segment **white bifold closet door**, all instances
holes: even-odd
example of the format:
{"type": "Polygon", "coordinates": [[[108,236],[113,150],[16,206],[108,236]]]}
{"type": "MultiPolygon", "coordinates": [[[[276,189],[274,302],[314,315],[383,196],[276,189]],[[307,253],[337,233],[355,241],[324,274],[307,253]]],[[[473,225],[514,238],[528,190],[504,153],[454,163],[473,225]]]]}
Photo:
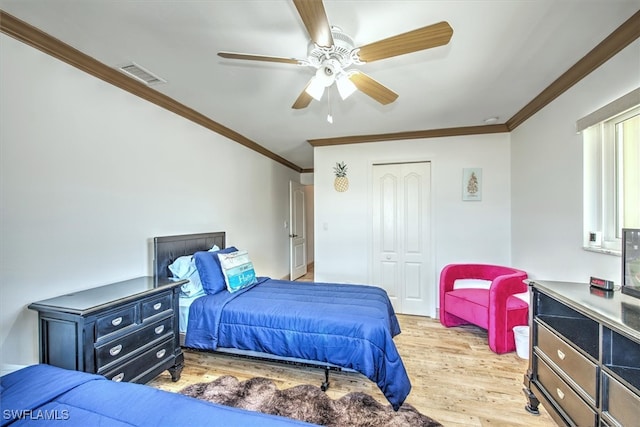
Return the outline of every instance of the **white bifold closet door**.
{"type": "Polygon", "coordinates": [[[433,275],[430,222],[431,162],[416,162],[417,163],[382,164],[373,166],[372,180],[373,238],[373,284],[382,287],[387,291],[396,312],[406,314],[435,316],[435,308],[436,290],[433,275]]]}

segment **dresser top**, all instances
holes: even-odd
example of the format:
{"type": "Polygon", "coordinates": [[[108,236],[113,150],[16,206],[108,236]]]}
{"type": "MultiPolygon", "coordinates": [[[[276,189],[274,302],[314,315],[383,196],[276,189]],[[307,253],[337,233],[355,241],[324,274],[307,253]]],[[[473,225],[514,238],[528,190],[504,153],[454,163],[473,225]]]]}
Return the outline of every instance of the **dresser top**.
{"type": "Polygon", "coordinates": [[[633,336],[640,337],[640,299],[624,294],[619,290],[604,292],[591,288],[588,283],[580,283],[536,280],[528,280],[529,285],[581,312],[613,328],[624,331],[633,336]]]}
{"type": "Polygon", "coordinates": [[[153,277],[145,276],[68,294],[32,303],[28,308],[34,310],[64,312],[84,315],[111,305],[141,298],[165,291],[184,284],[188,280],[174,281],[166,279],[158,281],[153,277]]]}

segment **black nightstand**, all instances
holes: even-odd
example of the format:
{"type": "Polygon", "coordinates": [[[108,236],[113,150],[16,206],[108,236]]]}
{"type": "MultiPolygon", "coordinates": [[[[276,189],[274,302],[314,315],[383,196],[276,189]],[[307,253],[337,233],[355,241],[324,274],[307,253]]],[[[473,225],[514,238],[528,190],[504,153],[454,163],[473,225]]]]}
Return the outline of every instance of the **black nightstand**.
{"type": "Polygon", "coordinates": [[[165,370],[170,370],[173,382],[178,380],[184,365],[184,356],[179,344],[178,294],[184,281],[173,282],[167,281],[158,283],[153,277],[140,277],[128,280],[32,303],[28,308],[39,312],[39,336],[40,362],[68,369],[100,374],[115,381],[146,383],[165,370]]]}

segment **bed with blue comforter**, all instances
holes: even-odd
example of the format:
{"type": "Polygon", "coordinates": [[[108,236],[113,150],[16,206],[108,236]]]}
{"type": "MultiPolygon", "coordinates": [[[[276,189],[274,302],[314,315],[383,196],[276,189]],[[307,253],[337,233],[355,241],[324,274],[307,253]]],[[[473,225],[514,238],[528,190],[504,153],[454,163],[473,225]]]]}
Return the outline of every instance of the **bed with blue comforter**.
{"type": "Polygon", "coordinates": [[[172,427],[212,425],[223,426],[253,426],[278,427],[311,426],[309,424],[290,419],[214,404],[178,394],[163,391],[139,384],[114,382],[102,376],[64,369],[42,364],[30,366],[0,377],[0,403],[1,413],[0,426],[41,426],[52,425],[70,427],[79,426],[130,427],[134,426],[147,427],[168,426],[172,427]]]}
{"type": "Polygon", "coordinates": [[[376,286],[328,283],[294,282],[253,276],[253,266],[249,271],[247,254],[232,247],[224,249],[224,233],[205,233],[196,235],[155,237],[155,275],[191,280],[186,290],[192,293],[188,314],[184,346],[196,349],[215,351],[231,349],[334,366],[357,371],[376,383],[396,411],[401,406],[411,390],[410,381],[393,339],[400,331],[400,326],[387,294],[383,289],[376,286]],[[219,263],[228,256],[244,260],[227,270],[219,263]],[[242,284],[231,288],[225,277],[234,271],[242,284]],[[202,291],[193,288],[194,283],[201,284],[202,291]],[[184,273],[176,275],[177,270],[184,273]]]}
{"type": "Polygon", "coordinates": [[[325,362],[358,371],[376,383],[395,409],[400,407],[409,393],[411,386],[406,370],[392,338],[401,332],[398,322],[384,290],[373,286],[295,282],[260,278],[254,286],[235,293],[220,293],[204,296],[195,300],[190,309],[185,345],[192,348],[212,350],[222,347],[245,349],[283,356],[325,362]]]}

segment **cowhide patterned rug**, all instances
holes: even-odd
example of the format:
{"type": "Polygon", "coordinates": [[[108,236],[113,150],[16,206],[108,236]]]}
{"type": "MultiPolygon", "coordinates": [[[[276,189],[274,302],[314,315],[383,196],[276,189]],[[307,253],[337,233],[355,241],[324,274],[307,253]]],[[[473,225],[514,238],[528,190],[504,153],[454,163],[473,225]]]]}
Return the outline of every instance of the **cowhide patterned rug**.
{"type": "Polygon", "coordinates": [[[335,400],[327,396],[318,386],[302,385],[280,391],[272,380],[258,377],[241,382],[232,376],[223,376],[211,382],[195,384],[187,387],[180,391],[181,394],[228,406],[282,416],[321,425],[335,427],[360,426],[365,427],[404,427],[408,426],[425,427],[442,426],[438,422],[420,413],[410,405],[405,404],[395,413],[390,405],[383,405],[367,394],[354,392],[335,400]]]}

